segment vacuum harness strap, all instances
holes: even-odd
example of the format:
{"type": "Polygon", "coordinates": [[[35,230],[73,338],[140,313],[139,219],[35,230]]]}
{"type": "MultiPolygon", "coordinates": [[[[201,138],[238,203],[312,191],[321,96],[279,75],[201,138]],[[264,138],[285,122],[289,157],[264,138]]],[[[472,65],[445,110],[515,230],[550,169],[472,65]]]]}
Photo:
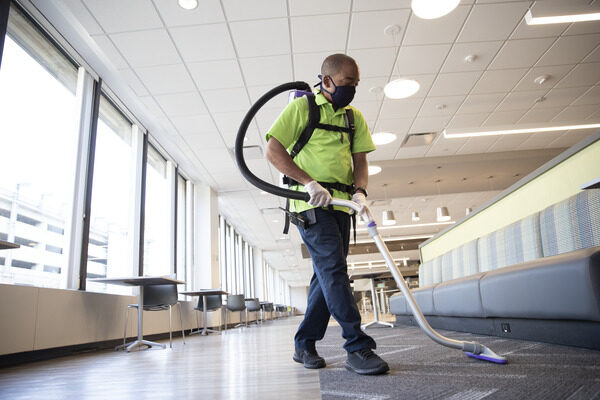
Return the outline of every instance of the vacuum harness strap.
{"type": "MultiPolygon", "coordinates": [[[[309,112],[308,122],[297,141],[294,145],[290,153],[291,158],[294,159],[311,138],[315,129],[319,129],[336,132],[340,132],[340,140],[343,144],[343,134],[347,132],[350,144],[350,152],[352,149],[355,130],[354,115],[351,109],[346,109],[344,117],[346,127],[320,123],[320,112],[319,107],[316,103],[314,94],[306,94],[309,112]]],[[[304,228],[308,227],[309,221],[300,214],[289,211],[289,199],[286,199],[286,207],[282,210],[286,213],[283,234],[289,233],[289,226],[290,222],[304,228]]],[[[326,189],[333,195],[333,189],[353,195],[355,191],[354,185],[348,185],[338,182],[317,182],[326,189]]],[[[295,186],[301,186],[303,185],[290,177],[284,176],[283,181],[288,187],[295,186]]],[[[330,206],[331,211],[334,208],[330,206]]]]}

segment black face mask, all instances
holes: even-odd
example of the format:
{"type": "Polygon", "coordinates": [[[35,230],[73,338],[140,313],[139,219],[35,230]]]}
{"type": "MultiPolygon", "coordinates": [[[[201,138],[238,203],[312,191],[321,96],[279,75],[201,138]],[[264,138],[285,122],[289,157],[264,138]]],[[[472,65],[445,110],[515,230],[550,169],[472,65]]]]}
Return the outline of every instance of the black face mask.
{"type": "Polygon", "coordinates": [[[356,86],[351,85],[343,86],[336,86],[333,80],[330,75],[329,77],[331,82],[335,89],[333,92],[330,92],[324,88],[322,81],[320,84],[320,89],[326,93],[330,94],[334,108],[336,109],[345,107],[350,104],[354,97],[356,92],[356,86]]]}

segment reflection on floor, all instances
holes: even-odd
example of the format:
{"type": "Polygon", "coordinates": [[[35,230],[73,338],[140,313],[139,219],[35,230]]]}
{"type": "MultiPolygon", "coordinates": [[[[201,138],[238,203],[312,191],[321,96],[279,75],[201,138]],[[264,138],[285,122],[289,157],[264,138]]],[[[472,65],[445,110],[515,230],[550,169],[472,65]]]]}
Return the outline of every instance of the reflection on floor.
{"type": "Polygon", "coordinates": [[[28,364],[0,370],[0,399],[20,399],[172,399],[300,399],[305,400],[320,399],[318,372],[306,369],[292,360],[294,334],[303,317],[291,317],[265,322],[262,326],[229,330],[220,335],[198,336],[187,337],[185,346],[180,338],[174,341],[172,349],[152,349],[131,353],[103,351],[28,364]]]}

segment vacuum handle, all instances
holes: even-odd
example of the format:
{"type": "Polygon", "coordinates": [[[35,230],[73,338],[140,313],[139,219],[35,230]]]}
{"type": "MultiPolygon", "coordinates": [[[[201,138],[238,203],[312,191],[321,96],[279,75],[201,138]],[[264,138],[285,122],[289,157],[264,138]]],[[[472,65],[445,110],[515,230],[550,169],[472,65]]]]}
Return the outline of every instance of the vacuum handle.
{"type": "Polygon", "coordinates": [[[243,156],[243,151],[244,139],[248,128],[252,120],[263,105],[279,94],[293,90],[311,91],[310,85],[305,82],[299,81],[297,82],[292,82],[280,85],[267,92],[254,103],[243,119],[237,133],[235,145],[235,158],[239,169],[243,176],[252,184],[260,189],[277,196],[293,199],[307,201],[311,198],[308,193],[286,189],[273,185],[262,180],[254,175],[247,166],[243,156]]]}

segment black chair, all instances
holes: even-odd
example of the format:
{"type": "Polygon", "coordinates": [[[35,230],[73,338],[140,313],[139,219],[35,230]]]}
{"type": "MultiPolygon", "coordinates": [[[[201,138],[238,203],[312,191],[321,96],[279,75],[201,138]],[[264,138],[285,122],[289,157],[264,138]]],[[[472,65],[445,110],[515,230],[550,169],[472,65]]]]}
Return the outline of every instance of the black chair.
{"type": "Polygon", "coordinates": [[[261,314],[261,318],[262,320],[267,319],[272,319],[273,305],[273,303],[268,302],[264,302],[262,303],[261,304],[262,311],[261,314]],[[269,317],[266,316],[267,311],[269,313],[269,317]]]}
{"type": "MultiPolygon", "coordinates": [[[[185,345],[185,337],[183,328],[182,313],[181,305],[178,300],[177,284],[166,284],[164,285],[149,285],[144,287],[143,306],[143,311],[160,311],[169,310],[169,332],[170,348],[172,348],[172,316],[171,309],[173,305],[179,305],[180,320],[183,342],[185,345]]],[[[139,304],[129,304],[126,309],[126,313],[123,344],[125,345],[129,308],[138,308],[139,304]]]]}
{"type": "Polygon", "coordinates": [[[251,298],[249,299],[245,299],[246,313],[246,323],[248,320],[248,313],[250,312],[254,312],[255,314],[255,319],[254,323],[258,324],[258,313],[261,309],[261,306],[259,301],[255,298],[251,298]]]}
{"type": "MultiPolygon", "coordinates": [[[[234,327],[238,327],[243,325],[247,326],[247,321],[246,324],[242,323],[243,320],[242,315],[246,308],[244,295],[228,295],[227,298],[227,307],[226,305],[228,311],[236,312],[240,312],[240,323],[234,327]]],[[[228,312],[226,311],[225,324],[226,329],[228,325],[228,312]]]]}
{"type": "MultiPolygon", "coordinates": [[[[222,295],[207,295],[206,298],[206,311],[221,311],[220,325],[223,320],[222,315],[223,306],[222,299],[222,295]]],[[[205,296],[199,296],[199,300],[197,306],[193,309],[196,310],[197,330],[195,331],[191,331],[189,335],[193,334],[200,333],[204,330],[200,330],[198,314],[204,311],[204,305],[203,301],[205,296]]],[[[206,327],[203,327],[209,332],[221,332],[221,325],[219,326],[219,330],[210,329],[206,327]]]]}

